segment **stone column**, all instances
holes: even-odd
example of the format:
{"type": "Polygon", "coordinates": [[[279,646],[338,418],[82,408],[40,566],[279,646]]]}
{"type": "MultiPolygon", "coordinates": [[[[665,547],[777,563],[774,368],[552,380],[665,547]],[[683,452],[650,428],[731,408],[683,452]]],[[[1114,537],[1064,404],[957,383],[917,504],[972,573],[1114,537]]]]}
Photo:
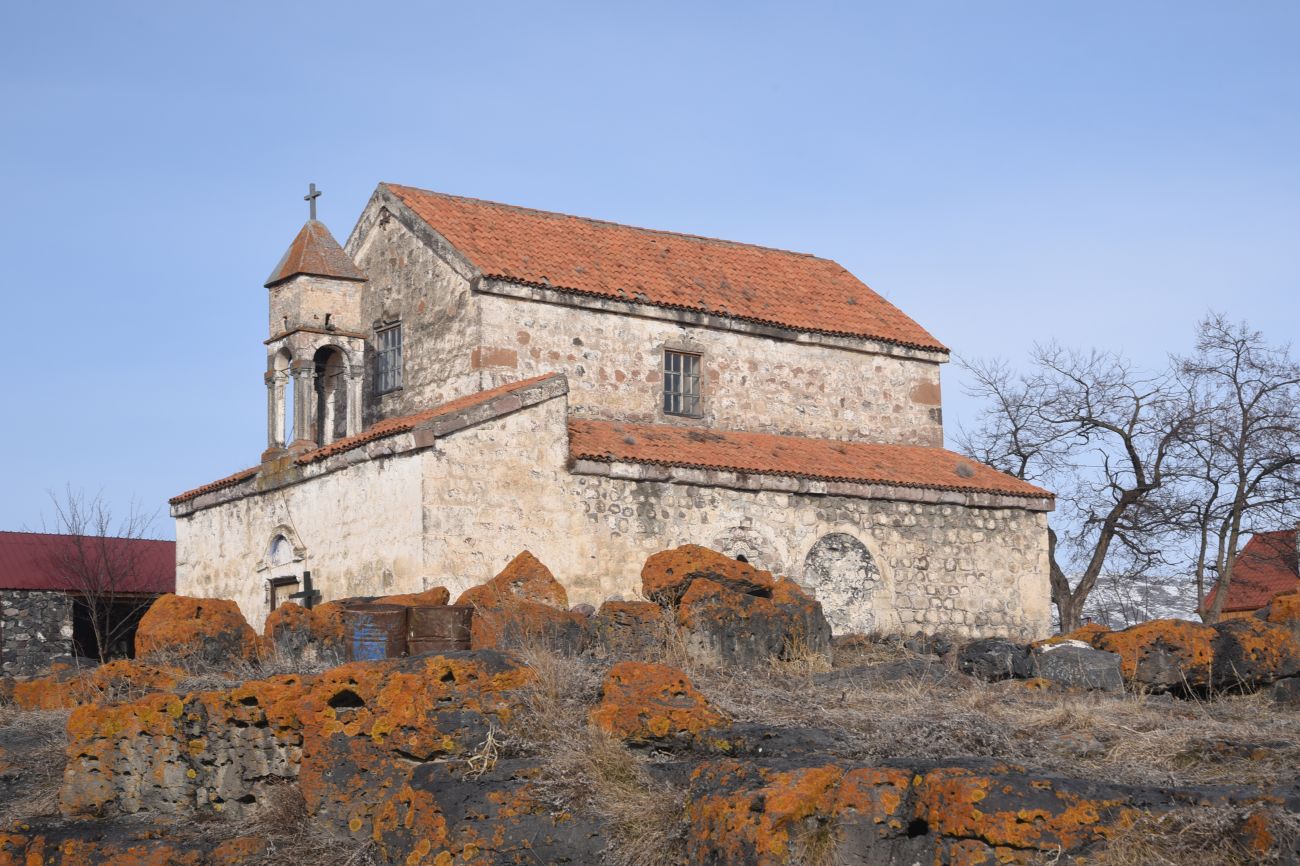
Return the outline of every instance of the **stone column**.
{"type": "Polygon", "coordinates": [[[315,363],[312,359],[296,360],[291,364],[290,373],[294,378],[294,440],[289,447],[291,451],[305,451],[316,447],[315,434],[317,420],[316,415],[315,363]]]}
{"type": "Polygon", "coordinates": [[[347,373],[346,386],[346,428],[345,435],[351,436],[361,432],[361,404],[364,364],[350,364],[345,367],[347,373]]]}

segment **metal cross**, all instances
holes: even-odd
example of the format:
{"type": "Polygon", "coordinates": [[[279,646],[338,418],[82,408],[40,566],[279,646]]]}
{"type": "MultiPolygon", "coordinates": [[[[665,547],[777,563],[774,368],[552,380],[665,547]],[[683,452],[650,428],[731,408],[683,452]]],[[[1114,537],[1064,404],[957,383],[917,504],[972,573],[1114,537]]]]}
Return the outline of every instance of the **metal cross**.
{"type": "Polygon", "coordinates": [[[310,208],[310,220],[315,221],[317,217],[316,210],[316,200],[322,193],[317,190],[314,183],[309,183],[309,194],[304,196],[304,200],[309,202],[310,208]]]}

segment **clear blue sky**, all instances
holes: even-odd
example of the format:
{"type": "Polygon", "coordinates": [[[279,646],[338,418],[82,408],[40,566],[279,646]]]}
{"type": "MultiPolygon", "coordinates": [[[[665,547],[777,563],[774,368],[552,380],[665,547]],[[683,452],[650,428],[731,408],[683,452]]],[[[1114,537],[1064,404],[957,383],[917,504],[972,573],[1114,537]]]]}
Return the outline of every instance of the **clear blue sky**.
{"type": "MultiPolygon", "coordinates": [[[[320,216],[342,240],[379,180],[525,205],[808,251],[838,260],[961,354],[1022,357],[1036,339],[1125,350],[1150,363],[1187,346],[1194,323],[1211,306],[1250,320],[1280,341],[1300,326],[1300,6],[1296,2],[670,3],[43,3],[8,0],[0,10],[0,245],[6,334],[0,529],[39,527],[50,490],[71,483],[122,505],[133,497],[159,510],[158,535],[172,535],[165,498],[256,462],[264,443],[265,278],[305,218],[304,187],[312,180],[324,190],[320,216]]],[[[944,372],[949,429],[971,409],[952,366],[944,372]]]]}

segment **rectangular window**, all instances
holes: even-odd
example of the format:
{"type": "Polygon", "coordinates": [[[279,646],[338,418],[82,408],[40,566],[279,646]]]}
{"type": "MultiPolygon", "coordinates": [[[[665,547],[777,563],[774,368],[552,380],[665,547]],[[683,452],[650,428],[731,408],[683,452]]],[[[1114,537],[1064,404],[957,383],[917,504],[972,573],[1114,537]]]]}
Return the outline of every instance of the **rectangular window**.
{"type": "Polygon", "coordinates": [[[663,409],[666,414],[693,416],[700,416],[700,355],[670,350],[664,350],[663,382],[663,409]]]}
{"type": "Polygon", "coordinates": [[[402,387],[402,345],[401,324],[397,323],[377,330],[378,356],[376,384],[377,384],[377,393],[382,394],[402,387]]]}

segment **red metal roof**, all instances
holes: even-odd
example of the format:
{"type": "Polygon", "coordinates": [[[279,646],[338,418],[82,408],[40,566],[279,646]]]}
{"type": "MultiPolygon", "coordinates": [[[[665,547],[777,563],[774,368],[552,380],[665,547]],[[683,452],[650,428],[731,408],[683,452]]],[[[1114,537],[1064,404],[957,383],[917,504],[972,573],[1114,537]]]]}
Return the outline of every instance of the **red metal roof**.
{"type": "Polygon", "coordinates": [[[145,539],[106,538],[39,533],[0,531],[0,589],[19,590],[82,591],[86,588],[76,577],[61,572],[58,564],[75,559],[91,565],[108,561],[133,565],[134,571],[113,588],[118,592],[168,593],[175,591],[176,554],[174,541],[145,539]],[[75,553],[79,538],[84,553],[75,553]]]}
{"type": "Polygon", "coordinates": [[[315,220],[308,220],[295,238],[265,284],[268,288],[291,277],[302,274],[328,277],[363,282],[367,280],[337,242],[324,224],[315,220]]]}
{"type": "Polygon", "coordinates": [[[571,458],[615,462],[642,463],[805,478],[1051,499],[1052,493],[945,449],[911,445],[859,443],[759,433],[571,419],[569,425],[571,458]]]}
{"type": "MultiPolygon", "coordinates": [[[[1269,604],[1276,595],[1300,588],[1300,573],[1298,569],[1297,530],[1282,530],[1255,534],[1236,557],[1232,578],[1223,610],[1227,612],[1256,610],[1269,604]]],[[[1206,606],[1213,605],[1215,591],[1211,590],[1206,599],[1206,606]]]]}
{"type": "Polygon", "coordinates": [[[708,313],[729,318],[827,334],[863,337],[945,353],[947,349],[922,327],[835,262],[811,255],[690,235],[632,227],[614,223],[442,194],[393,184],[383,185],[488,276],[511,282],[653,306],[708,313]]]}

